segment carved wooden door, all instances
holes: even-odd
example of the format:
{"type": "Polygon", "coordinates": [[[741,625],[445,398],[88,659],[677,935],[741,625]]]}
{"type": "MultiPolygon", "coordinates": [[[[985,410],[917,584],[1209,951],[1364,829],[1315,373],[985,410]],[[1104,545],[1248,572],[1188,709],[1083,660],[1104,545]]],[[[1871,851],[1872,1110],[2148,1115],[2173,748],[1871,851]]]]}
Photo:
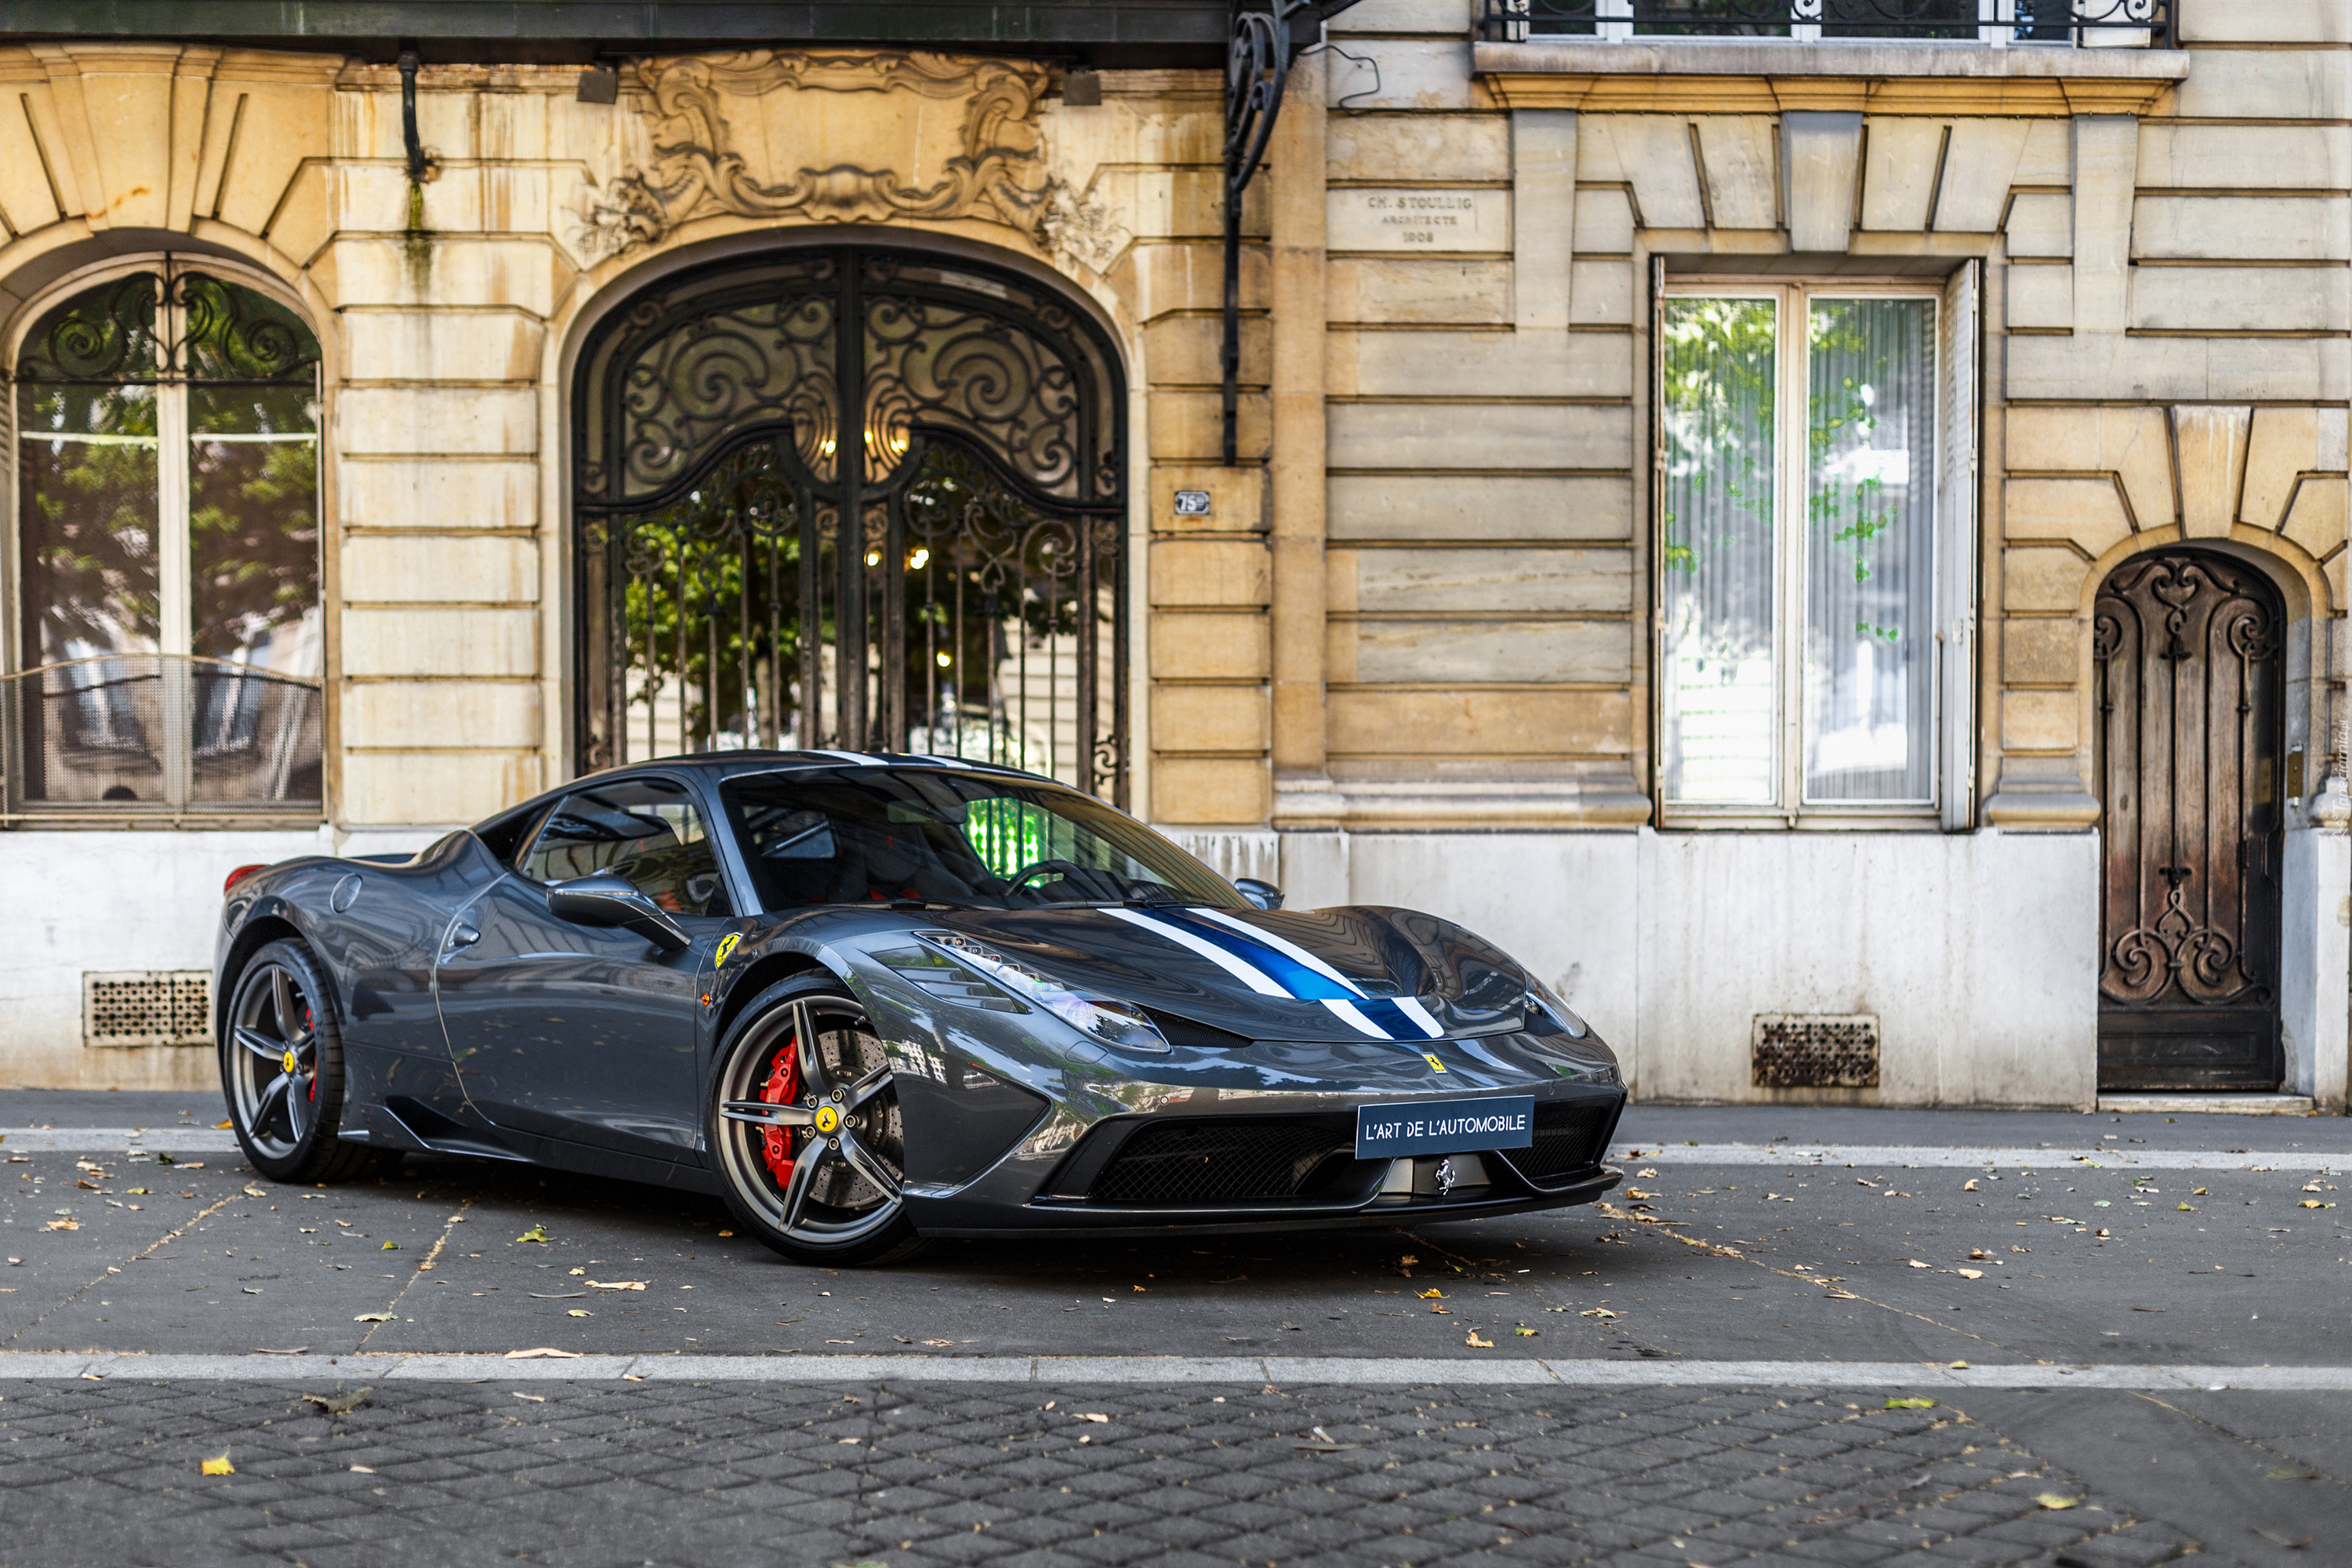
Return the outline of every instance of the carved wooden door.
{"type": "Polygon", "coordinates": [[[2282,826],[2279,771],[2284,613],[2277,595],[2256,572],[2220,553],[2181,549],[2137,557],[2118,567],[2099,594],[2094,614],[2104,868],[2098,1081],[2102,1089],[2274,1090],[2282,1077],[2278,1006],[2282,826]]]}

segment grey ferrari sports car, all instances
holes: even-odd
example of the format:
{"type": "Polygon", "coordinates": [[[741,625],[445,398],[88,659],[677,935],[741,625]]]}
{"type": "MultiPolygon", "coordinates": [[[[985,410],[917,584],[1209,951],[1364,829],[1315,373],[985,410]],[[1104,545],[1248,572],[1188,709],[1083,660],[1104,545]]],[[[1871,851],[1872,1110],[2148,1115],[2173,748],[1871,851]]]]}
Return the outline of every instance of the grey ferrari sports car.
{"type": "Polygon", "coordinates": [[[653,763],[591,775],[407,857],[308,858],[231,875],[215,952],[216,1031],[229,1112],[247,1157],[268,1177],[308,1184],[359,1175],[414,1152],[474,1155],[718,1193],[750,1234],[799,1262],[866,1263],[903,1256],[927,1237],[1321,1227],[1480,1215],[1591,1202],[1621,1179],[1601,1161],[1625,1098],[1615,1058],[1587,1024],[1507,954],[1444,919],[1392,908],[1284,911],[1273,887],[1231,882],[1126,814],[1048,779],[954,758],[740,751],[653,763]]]}

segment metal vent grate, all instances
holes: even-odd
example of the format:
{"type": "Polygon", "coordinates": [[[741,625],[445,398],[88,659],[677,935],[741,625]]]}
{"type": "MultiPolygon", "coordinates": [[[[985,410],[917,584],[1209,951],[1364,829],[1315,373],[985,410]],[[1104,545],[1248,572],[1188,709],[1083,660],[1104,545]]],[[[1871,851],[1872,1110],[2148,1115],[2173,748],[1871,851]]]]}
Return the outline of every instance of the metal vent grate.
{"type": "Polygon", "coordinates": [[[1751,1044],[1752,1084],[1758,1088],[1841,1089],[1878,1088],[1879,1082],[1880,1038],[1876,1016],[1757,1016],[1751,1044]]]}
{"type": "Polygon", "coordinates": [[[83,974],[85,1044],[92,1047],[127,1047],[154,1046],[201,1046],[212,1043],[209,973],[199,971],[87,973],[83,974]]]}

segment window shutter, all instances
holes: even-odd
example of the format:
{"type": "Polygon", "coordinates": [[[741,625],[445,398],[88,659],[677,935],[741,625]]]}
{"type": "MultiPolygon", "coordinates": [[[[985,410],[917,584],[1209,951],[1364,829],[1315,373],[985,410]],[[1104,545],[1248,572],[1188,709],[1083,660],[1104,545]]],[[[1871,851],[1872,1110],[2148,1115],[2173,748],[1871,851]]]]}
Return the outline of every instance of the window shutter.
{"type": "Polygon", "coordinates": [[[1948,831],[1967,831],[1974,826],[1976,742],[1974,720],[1977,677],[1976,626],[1979,447],[1978,412],[1981,401],[1979,302],[1980,261],[1969,260],[1947,286],[1943,319],[1943,415],[1938,543],[1937,634],[1939,657],[1940,806],[1942,826],[1948,831]]]}

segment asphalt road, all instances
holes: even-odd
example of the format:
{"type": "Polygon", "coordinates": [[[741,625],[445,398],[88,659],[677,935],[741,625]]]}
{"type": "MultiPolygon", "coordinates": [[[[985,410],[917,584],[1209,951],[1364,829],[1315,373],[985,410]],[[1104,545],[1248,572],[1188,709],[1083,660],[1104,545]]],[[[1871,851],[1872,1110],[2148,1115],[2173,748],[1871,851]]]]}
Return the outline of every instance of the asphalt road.
{"type": "MultiPolygon", "coordinates": [[[[2352,1122],[2331,1119],[1638,1109],[1620,1138],[1643,1152],[1603,1206],[1402,1231],[1132,1242],[940,1243],[911,1263],[869,1271],[796,1268],[736,1235],[717,1201],[472,1162],[415,1159],[391,1180],[305,1191],[259,1182],[235,1153],[14,1152],[25,1140],[0,1138],[0,1379],[9,1352],[340,1355],[550,1349],[603,1355],[1262,1356],[1436,1359],[1464,1367],[1501,1357],[1653,1364],[1738,1361],[2091,1366],[2352,1366],[2345,1314],[2352,1265],[2334,1154],[2352,1172],[2352,1122]],[[1770,1142],[2038,1151],[1995,1164],[1776,1160],[1770,1142]],[[1684,1163],[1675,1149],[1748,1144],[1738,1163],[1684,1163]],[[2295,1169],[2256,1169],[2265,1153],[2294,1155],[2295,1169]]],[[[1968,1531],[1968,1561],[2151,1560],[2194,1544],[2219,1562],[2352,1562],[2352,1443],[2328,1414],[2340,1394],[2045,1392],[1969,1390],[1964,1415],[2118,1515],[2163,1524],[2153,1536],[2106,1522],[2112,1560],[2046,1544],[2006,1558],[1968,1531]]],[[[143,1127],[161,1151],[174,1129],[219,1120],[194,1096],[0,1095],[0,1128],[143,1127]]],[[[938,1547],[898,1549],[885,1500],[876,1528],[827,1547],[909,1564],[937,1559],[938,1547]]],[[[1649,1560],[1625,1538],[1567,1531],[1550,1560],[1649,1560]]],[[[1833,1426],[1876,1399],[1782,1394],[1749,1397],[1749,1412],[1790,1400],[1833,1426]]],[[[1318,1547],[1336,1562],[1420,1562],[1384,1535],[1318,1547]]],[[[1713,1555],[1658,1559],[1712,1565],[1786,1548],[1722,1536],[1713,1555]]],[[[1719,1522],[1748,1513],[1721,1478],[1696,1487],[1719,1522]]],[[[1009,1446],[1044,1401],[1024,1395],[992,1415],[1009,1446]]],[[[299,1545],[258,1554],[234,1561],[311,1562],[299,1545]]],[[[1793,1561],[1870,1560],[1807,1546],[1793,1561]]],[[[9,1516],[7,1458],[0,1451],[0,1520],[9,1516]]],[[[0,1400],[0,1435],[25,1394],[0,1400]]]]}

